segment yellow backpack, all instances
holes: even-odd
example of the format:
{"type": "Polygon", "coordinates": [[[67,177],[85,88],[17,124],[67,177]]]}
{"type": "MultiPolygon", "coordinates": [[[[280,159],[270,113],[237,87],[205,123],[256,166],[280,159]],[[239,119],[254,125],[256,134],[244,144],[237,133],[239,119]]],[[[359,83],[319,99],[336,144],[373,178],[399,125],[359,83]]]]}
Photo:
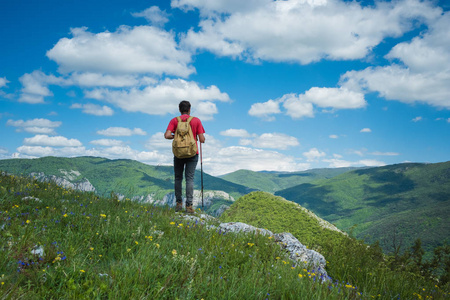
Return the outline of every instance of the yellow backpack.
{"type": "Polygon", "coordinates": [[[173,141],[172,146],[173,153],[176,157],[181,159],[186,158],[194,157],[197,153],[197,144],[192,132],[191,128],[190,123],[193,118],[191,115],[184,123],[179,116],[177,118],[178,122],[173,141]]]}

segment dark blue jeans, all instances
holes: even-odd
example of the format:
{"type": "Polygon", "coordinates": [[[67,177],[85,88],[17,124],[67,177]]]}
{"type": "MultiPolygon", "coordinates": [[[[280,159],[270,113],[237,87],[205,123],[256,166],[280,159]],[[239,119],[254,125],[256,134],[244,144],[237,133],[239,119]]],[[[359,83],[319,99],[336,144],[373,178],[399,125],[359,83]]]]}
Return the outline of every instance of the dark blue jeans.
{"type": "Polygon", "coordinates": [[[183,172],[185,172],[186,186],[186,206],[191,206],[193,201],[194,181],[194,177],[195,171],[198,161],[198,154],[193,157],[189,158],[181,159],[174,157],[174,165],[175,183],[174,185],[176,201],[178,203],[182,203],[182,188],[183,172]]]}

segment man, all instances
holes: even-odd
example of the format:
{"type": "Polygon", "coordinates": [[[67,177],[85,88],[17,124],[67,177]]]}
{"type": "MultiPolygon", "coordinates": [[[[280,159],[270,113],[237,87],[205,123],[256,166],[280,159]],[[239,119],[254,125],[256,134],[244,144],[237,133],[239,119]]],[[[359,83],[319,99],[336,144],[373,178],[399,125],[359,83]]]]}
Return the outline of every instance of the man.
{"type": "MultiPolygon", "coordinates": [[[[182,211],[182,189],[183,171],[185,172],[186,186],[186,212],[191,214],[195,212],[192,206],[193,202],[194,178],[195,171],[198,160],[198,153],[192,157],[180,159],[174,156],[174,163],[175,183],[174,185],[176,201],[176,211],[182,211]]],[[[200,119],[193,117],[190,123],[194,139],[203,143],[205,142],[204,129],[200,119]]],[[[184,100],[179,103],[179,110],[181,114],[180,118],[184,123],[190,117],[191,105],[189,102],[184,100]]],[[[170,121],[164,136],[165,138],[170,140],[174,139],[174,135],[177,128],[178,122],[176,117],[170,121]]],[[[197,150],[199,148],[197,143],[197,150]]]]}

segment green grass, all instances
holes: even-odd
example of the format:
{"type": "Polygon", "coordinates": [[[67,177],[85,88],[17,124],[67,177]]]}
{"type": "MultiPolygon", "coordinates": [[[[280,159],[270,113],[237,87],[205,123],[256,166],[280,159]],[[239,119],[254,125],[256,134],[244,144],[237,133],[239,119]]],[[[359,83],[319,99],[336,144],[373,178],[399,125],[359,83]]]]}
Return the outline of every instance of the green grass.
{"type": "Polygon", "coordinates": [[[0,238],[2,242],[0,250],[0,299],[233,299],[370,299],[369,295],[360,296],[354,288],[341,283],[319,283],[312,270],[304,270],[304,266],[294,267],[280,247],[266,236],[242,234],[222,234],[209,226],[184,219],[169,208],[138,204],[132,201],[120,201],[115,198],[103,198],[94,194],[65,189],[50,183],[44,183],[23,177],[0,175],[0,238]],[[34,252],[41,250],[43,254],[39,255],[34,252]]]}
{"type": "Polygon", "coordinates": [[[336,280],[356,286],[363,295],[369,295],[386,299],[419,299],[432,296],[434,300],[448,297],[448,284],[441,290],[437,288],[437,281],[425,278],[416,273],[410,271],[392,270],[389,263],[391,258],[383,254],[381,248],[375,244],[370,246],[361,241],[338,232],[322,228],[317,220],[310,218],[307,213],[300,209],[297,204],[264,192],[253,192],[238,199],[220,218],[223,222],[244,222],[259,227],[268,229],[274,232],[290,232],[306,246],[323,254],[327,261],[327,270],[329,275],[336,280]]]}

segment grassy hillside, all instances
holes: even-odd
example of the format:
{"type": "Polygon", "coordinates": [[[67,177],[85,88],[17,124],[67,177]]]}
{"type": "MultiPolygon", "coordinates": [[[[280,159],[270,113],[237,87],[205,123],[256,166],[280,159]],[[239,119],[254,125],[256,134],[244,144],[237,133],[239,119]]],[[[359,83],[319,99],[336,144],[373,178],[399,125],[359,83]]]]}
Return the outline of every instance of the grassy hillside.
{"type": "Polygon", "coordinates": [[[421,239],[427,251],[437,246],[449,241],[450,235],[450,171],[450,162],[434,164],[401,164],[375,168],[356,170],[342,174],[333,178],[300,185],[277,192],[276,194],[301,205],[313,211],[326,220],[333,223],[339,228],[349,231],[352,226],[354,234],[360,238],[365,238],[369,241],[381,240],[381,245],[388,251],[392,250],[394,238],[397,244],[402,243],[404,249],[408,248],[417,238],[421,239]]]}
{"type": "MultiPolygon", "coordinates": [[[[293,266],[287,255],[270,237],[251,234],[224,234],[213,228],[218,222],[213,220],[203,223],[198,220],[190,220],[168,208],[142,204],[131,201],[119,201],[115,198],[99,197],[95,194],[65,189],[50,183],[43,183],[32,179],[0,174],[0,238],[2,242],[0,250],[0,299],[375,299],[444,299],[448,297],[448,288],[406,272],[394,273],[379,268],[350,271],[346,265],[342,264],[344,272],[331,282],[322,283],[316,280],[315,270],[308,270],[301,266],[293,266]]],[[[355,253],[355,249],[367,251],[367,247],[354,248],[343,245],[344,251],[339,255],[328,255],[330,270],[337,269],[342,262],[336,259],[345,255],[349,262],[367,260],[363,252],[355,253]]],[[[304,227],[302,231],[308,231],[310,227],[304,227]]]]}
{"type": "MultiPolygon", "coordinates": [[[[401,271],[390,267],[391,257],[385,256],[376,244],[370,246],[354,238],[346,236],[339,232],[324,228],[302,208],[298,204],[288,201],[283,198],[262,192],[254,192],[240,198],[221,216],[221,220],[227,222],[244,222],[259,227],[266,228],[274,232],[290,232],[308,247],[318,251],[327,259],[327,271],[334,279],[345,282],[350,282],[352,286],[357,286],[359,291],[377,296],[371,296],[372,298],[393,299],[423,299],[415,293],[396,295],[394,291],[408,290],[414,286],[418,287],[422,285],[424,279],[410,272],[401,271]],[[378,287],[382,287],[383,292],[379,292],[378,287]]],[[[449,264],[449,253],[447,253],[447,264],[449,264]]],[[[403,266],[407,266],[409,262],[405,262],[403,266]]],[[[422,291],[427,291],[424,287],[422,291]]]]}
{"type": "MultiPolygon", "coordinates": [[[[161,197],[167,193],[173,191],[173,167],[167,166],[153,166],[141,163],[136,161],[123,159],[115,160],[93,157],[77,157],[73,158],[53,157],[44,157],[36,159],[18,159],[0,160],[0,170],[15,174],[27,175],[34,172],[36,173],[43,172],[48,176],[53,175],[60,177],[64,175],[63,171],[77,171],[82,174],[73,182],[84,178],[88,179],[95,188],[98,194],[102,195],[106,195],[113,191],[129,196],[145,195],[158,192],[161,197]]],[[[242,195],[248,193],[250,190],[244,186],[229,182],[219,178],[204,174],[204,186],[205,190],[221,190],[226,192],[237,198],[242,195]]],[[[197,169],[195,177],[195,189],[201,189],[201,174],[197,169]]]]}
{"type": "Polygon", "coordinates": [[[234,183],[244,185],[250,188],[271,193],[304,183],[309,183],[321,179],[327,179],[357,168],[335,168],[331,169],[315,169],[299,172],[257,172],[246,170],[239,170],[219,177],[221,178],[234,183]]]}

